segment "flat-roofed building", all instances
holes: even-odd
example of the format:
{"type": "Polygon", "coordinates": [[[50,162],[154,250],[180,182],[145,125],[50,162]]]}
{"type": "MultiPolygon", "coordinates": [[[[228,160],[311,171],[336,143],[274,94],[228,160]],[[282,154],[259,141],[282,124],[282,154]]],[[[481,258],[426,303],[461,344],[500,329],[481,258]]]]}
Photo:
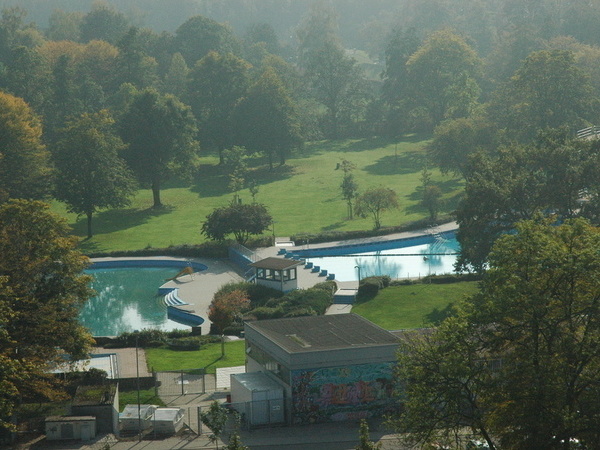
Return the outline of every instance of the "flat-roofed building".
{"type": "Polygon", "coordinates": [[[355,314],[342,314],[338,315],[313,316],[246,322],[245,327],[247,362],[247,372],[263,372],[265,376],[277,381],[284,389],[286,414],[288,423],[305,423],[350,420],[380,416],[393,406],[391,401],[393,371],[399,342],[397,337],[369,321],[355,314]]]}

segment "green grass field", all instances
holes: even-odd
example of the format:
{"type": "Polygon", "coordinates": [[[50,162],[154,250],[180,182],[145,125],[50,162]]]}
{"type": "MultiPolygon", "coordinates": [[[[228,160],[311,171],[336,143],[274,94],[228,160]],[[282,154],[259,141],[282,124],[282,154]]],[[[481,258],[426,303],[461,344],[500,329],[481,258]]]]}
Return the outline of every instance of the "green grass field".
{"type": "Polygon", "coordinates": [[[461,299],[477,292],[479,282],[459,282],[448,284],[418,284],[403,286],[391,286],[380,291],[378,295],[373,299],[354,306],[352,312],[362,316],[385,329],[392,330],[415,328],[429,326],[443,315],[444,310],[452,303],[456,304],[461,299]]]}
{"type": "MultiPolygon", "coordinates": [[[[382,226],[395,226],[427,216],[427,211],[418,204],[420,198],[421,172],[425,164],[424,146],[428,141],[416,136],[409,136],[398,142],[373,139],[310,143],[290,158],[285,166],[276,166],[271,173],[263,160],[253,160],[252,174],[259,186],[258,201],[267,205],[275,221],[275,232],[278,236],[329,231],[346,231],[371,229],[373,225],[371,218],[347,220],[346,204],[341,197],[339,188],[343,173],[335,168],[343,158],[351,161],[358,167],[353,173],[361,191],[378,186],[390,187],[399,194],[400,209],[384,213],[382,226]]],[[[201,166],[191,184],[173,180],[162,190],[163,209],[153,211],[151,190],[141,189],[129,208],[103,211],[95,215],[93,223],[95,236],[91,239],[82,241],[81,247],[84,252],[141,249],[147,247],[166,247],[170,245],[202,243],[205,239],[200,233],[201,224],[214,208],[226,205],[234,195],[227,190],[228,178],[217,164],[216,155],[206,155],[201,158],[201,166]]],[[[443,190],[445,203],[442,213],[454,210],[463,185],[460,179],[443,175],[432,169],[433,181],[443,190]]],[[[67,213],[63,205],[53,204],[54,210],[68,219],[76,235],[85,237],[85,218],[67,213]]],[[[240,192],[243,201],[252,201],[247,189],[240,192]]]]}
{"type": "Polygon", "coordinates": [[[245,364],[245,341],[225,342],[225,356],[221,356],[221,343],[205,344],[200,350],[194,351],[175,351],[165,348],[149,348],[145,349],[147,362],[150,370],[158,371],[179,370],[191,370],[204,368],[207,373],[215,373],[217,368],[239,366],[245,364]]]}

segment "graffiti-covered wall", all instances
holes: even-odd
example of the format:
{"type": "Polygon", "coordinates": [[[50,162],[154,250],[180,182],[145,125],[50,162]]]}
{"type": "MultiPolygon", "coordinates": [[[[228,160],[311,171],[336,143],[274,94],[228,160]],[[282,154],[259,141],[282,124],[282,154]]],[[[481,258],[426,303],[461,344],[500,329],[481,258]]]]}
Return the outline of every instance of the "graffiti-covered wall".
{"type": "Polygon", "coordinates": [[[313,370],[298,370],[292,372],[292,423],[309,423],[335,421],[353,420],[383,415],[392,406],[392,377],[394,362],[357,365],[342,367],[317,369],[313,370]]]}

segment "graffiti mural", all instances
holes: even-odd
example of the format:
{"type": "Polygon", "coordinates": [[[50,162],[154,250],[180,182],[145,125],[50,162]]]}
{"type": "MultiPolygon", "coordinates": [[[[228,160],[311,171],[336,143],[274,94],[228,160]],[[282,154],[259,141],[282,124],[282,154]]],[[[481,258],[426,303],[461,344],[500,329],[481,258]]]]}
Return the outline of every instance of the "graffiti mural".
{"type": "Polygon", "coordinates": [[[383,415],[391,405],[393,363],[388,363],[359,365],[336,368],[330,368],[310,370],[300,370],[292,372],[293,418],[294,423],[311,423],[329,421],[353,420],[383,415]]]}

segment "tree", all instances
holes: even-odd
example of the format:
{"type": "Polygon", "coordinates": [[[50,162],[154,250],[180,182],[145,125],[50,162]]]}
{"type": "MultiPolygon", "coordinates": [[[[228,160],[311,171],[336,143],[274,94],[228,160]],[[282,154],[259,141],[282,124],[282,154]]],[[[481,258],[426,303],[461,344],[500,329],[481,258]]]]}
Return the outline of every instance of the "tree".
{"type": "Polygon", "coordinates": [[[232,112],[239,101],[246,93],[250,83],[249,76],[251,65],[247,62],[231,53],[221,54],[212,50],[196,64],[191,72],[188,86],[190,103],[193,111],[199,122],[201,134],[218,149],[220,158],[220,164],[223,164],[223,151],[231,146],[234,141],[234,124],[232,120],[232,112]]]}
{"type": "Polygon", "coordinates": [[[357,450],[376,450],[381,448],[381,443],[374,443],[370,440],[369,431],[369,427],[367,422],[365,419],[361,419],[360,424],[359,435],[360,443],[354,448],[357,450]]]}
{"type": "Polygon", "coordinates": [[[250,300],[246,292],[237,289],[230,292],[216,293],[209,307],[208,314],[209,320],[217,327],[218,331],[222,334],[226,328],[236,321],[241,322],[242,313],[246,311],[250,308],[250,300]]]}
{"type": "Polygon", "coordinates": [[[71,236],[65,221],[51,212],[48,205],[37,201],[12,200],[0,205],[0,284],[0,385],[0,422],[8,416],[20,399],[31,399],[40,402],[61,398],[62,392],[59,381],[47,370],[64,360],[64,354],[68,354],[74,361],[85,357],[93,340],[88,331],[80,325],[78,318],[81,306],[92,294],[89,284],[90,277],[81,273],[88,263],[87,258],[75,250],[77,239],[71,236]]]}
{"type": "Polygon", "coordinates": [[[226,409],[220,405],[216,400],[210,404],[209,410],[201,413],[200,417],[203,424],[210,428],[213,434],[209,436],[211,441],[216,444],[216,448],[218,449],[219,440],[225,428],[226,423],[228,419],[228,414],[226,409]]]}
{"type": "Polygon", "coordinates": [[[188,76],[190,71],[183,57],[180,53],[176,53],[172,56],[171,61],[163,82],[165,92],[172,94],[182,100],[187,93],[188,76]]]}
{"type": "Polygon", "coordinates": [[[481,63],[476,53],[466,42],[463,38],[450,30],[446,29],[435,32],[429,36],[417,51],[411,55],[406,64],[411,98],[415,108],[422,108],[425,114],[424,119],[429,120],[432,128],[443,120],[448,119],[468,116],[473,110],[480,95],[480,91],[477,80],[480,76],[481,63]]]}
{"type": "Polygon", "coordinates": [[[459,174],[464,177],[469,163],[469,158],[478,151],[492,152],[498,148],[503,138],[503,132],[497,128],[495,123],[484,116],[475,115],[467,118],[461,118],[444,121],[435,128],[433,139],[427,149],[430,160],[434,162],[444,174],[450,173],[459,174]]]}
{"type": "Polygon", "coordinates": [[[246,204],[234,203],[224,207],[217,208],[207,216],[205,221],[202,226],[202,232],[207,238],[219,241],[223,241],[228,235],[233,234],[237,242],[241,244],[245,243],[251,235],[260,235],[272,225],[273,220],[267,209],[264,205],[258,203],[246,204]]]}
{"type": "Polygon", "coordinates": [[[233,203],[238,203],[239,199],[238,193],[246,184],[248,173],[248,169],[246,161],[248,157],[246,149],[243,147],[233,146],[232,148],[223,151],[223,161],[229,177],[229,188],[234,194],[233,203]]]}
{"type": "Polygon", "coordinates": [[[125,16],[107,4],[101,3],[97,3],[93,5],[92,10],[83,17],[80,26],[80,36],[83,42],[89,42],[95,40],[105,41],[111,44],[116,44],[127,31],[129,27],[129,22],[125,16]]]}
{"type": "Polygon", "coordinates": [[[226,447],[227,450],[249,450],[249,447],[245,446],[242,442],[238,434],[239,433],[233,433],[230,438],[229,441],[228,445],[226,447]]]}
{"type": "Polygon", "coordinates": [[[174,51],[182,54],[185,59],[188,66],[193,67],[197,61],[201,59],[211,51],[215,51],[222,54],[232,53],[239,54],[239,43],[237,39],[230,28],[211,19],[198,15],[190,18],[176,29],[174,41],[174,51]]]}
{"type": "Polygon", "coordinates": [[[42,128],[38,118],[27,104],[21,99],[5,93],[0,92],[0,197],[39,199],[49,194],[51,173],[49,162],[49,154],[42,142],[42,128]]]}
{"type": "Polygon", "coordinates": [[[442,196],[442,190],[437,186],[431,184],[431,172],[424,166],[421,177],[422,185],[422,197],[421,204],[428,209],[431,221],[435,221],[440,207],[440,199],[442,196]]]}
{"type": "Polygon", "coordinates": [[[592,119],[594,111],[592,105],[593,93],[587,76],[576,66],[573,53],[565,50],[544,50],[531,53],[507,84],[497,91],[490,105],[490,115],[500,127],[505,127],[519,139],[523,141],[532,141],[539,131],[548,128],[556,128],[565,126],[576,127],[592,119]]]}
{"type": "Polygon", "coordinates": [[[344,174],[340,187],[342,194],[343,199],[347,202],[348,213],[348,217],[351,221],[353,218],[353,203],[354,199],[358,196],[358,185],[354,178],[353,174],[351,172],[356,166],[351,162],[347,160],[343,159],[339,166],[343,170],[344,174]]]}
{"type": "Polygon", "coordinates": [[[457,316],[445,320],[437,331],[402,345],[396,376],[403,386],[403,411],[396,423],[398,431],[411,430],[405,437],[416,443],[437,441],[458,443],[467,427],[486,440],[490,448],[547,449],[594,448],[600,438],[597,397],[600,393],[600,386],[596,381],[600,375],[600,303],[600,284],[598,258],[600,247],[600,232],[583,219],[571,219],[558,226],[551,219],[537,219],[516,224],[515,234],[503,236],[495,245],[489,260],[489,269],[482,283],[480,292],[460,305],[457,316]]]}
{"type": "Polygon", "coordinates": [[[302,142],[295,105],[280,79],[271,67],[267,67],[258,79],[250,88],[247,94],[238,104],[235,111],[234,121],[236,125],[238,144],[243,146],[252,151],[263,152],[268,156],[270,169],[273,170],[273,156],[278,154],[281,165],[285,164],[286,158],[291,149],[300,146],[302,142]]]}
{"type": "Polygon", "coordinates": [[[528,146],[516,145],[501,148],[494,154],[478,153],[472,157],[466,173],[465,195],[457,209],[457,219],[459,226],[457,237],[461,245],[461,253],[457,262],[459,268],[481,271],[485,266],[487,256],[497,236],[512,230],[516,222],[533,218],[536,213],[556,214],[562,219],[580,215],[597,220],[598,165],[597,160],[600,150],[599,143],[572,139],[569,130],[550,130],[539,136],[537,142],[528,146]],[[584,192],[586,201],[582,201],[584,192]]]}
{"type": "Polygon", "coordinates": [[[356,199],[355,210],[356,214],[362,217],[366,217],[368,215],[372,215],[374,222],[374,229],[378,229],[381,228],[381,214],[390,209],[398,208],[399,205],[396,192],[388,188],[380,187],[370,189],[362,194],[356,199]]]}
{"type": "Polygon", "coordinates": [[[92,237],[92,215],[100,209],[121,207],[129,204],[129,198],[135,193],[136,187],[133,173],[128,169],[125,162],[118,154],[125,146],[113,129],[114,121],[106,110],[96,114],[84,114],[79,118],[68,123],[56,148],[53,157],[57,171],[56,190],[56,198],[67,203],[70,212],[86,215],[88,239],[92,237]]]}
{"type": "Polygon", "coordinates": [[[194,139],[197,131],[195,119],[190,108],[171,95],[162,95],[153,89],[147,89],[138,93],[133,100],[128,110],[120,119],[121,136],[128,146],[124,153],[124,157],[141,182],[150,184],[153,194],[153,207],[158,208],[162,206],[160,197],[161,183],[170,176],[176,173],[181,176],[188,174],[195,165],[199,145],[194,139]]]}

